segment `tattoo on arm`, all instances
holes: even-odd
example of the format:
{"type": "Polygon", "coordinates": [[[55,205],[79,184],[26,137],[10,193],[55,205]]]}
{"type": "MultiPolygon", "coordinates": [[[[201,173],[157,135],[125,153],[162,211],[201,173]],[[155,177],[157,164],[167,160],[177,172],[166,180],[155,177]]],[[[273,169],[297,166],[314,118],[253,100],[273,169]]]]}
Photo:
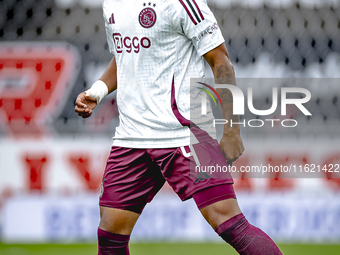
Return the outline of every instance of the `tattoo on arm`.
{"type": "Polygon", "coordinates": [[[218,83],[221,84],[229,84],[236,85],[235,80],[235,76],[233,68],[230,66],[225,65],[221,65],[215,68],[217,68],[216,75],[216,77],[214,77],[218,79],[218,83]]]}
{"type": "MultiPolygon", "coordinates": [[[[222,104],[222,110],[224,118],[230,123],[232,119],[233,124],[234,123],[239,121],[238,115],[233,115],[233,100],[232,93],[227,89],[217,89],[217,91],[221,98],[222,104]]],[[[224,64],[219,66],[215,66],[213,71],[214,71],[215,80],[217,84],[227,84],[236,85],[234,70],[232,66],[233,65],[224,64]]],[[[226,124],[225,127],[225,131],[227,130],[226,129],[230,128],[230,124],[226,124]]],[[[239,128],[238,125],[233,125],[233,127],[239,128]]]]}

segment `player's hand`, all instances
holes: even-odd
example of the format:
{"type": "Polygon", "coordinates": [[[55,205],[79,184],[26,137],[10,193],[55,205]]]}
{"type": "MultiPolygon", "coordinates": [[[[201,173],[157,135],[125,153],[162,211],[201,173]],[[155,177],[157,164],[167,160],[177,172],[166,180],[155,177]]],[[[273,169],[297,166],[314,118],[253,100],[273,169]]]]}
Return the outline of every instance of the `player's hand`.
{"type": "Polygon", "coordinates": [[[221,150],[229,164],[234,161],[241,156],[244,150],[242,139],[239,133],[235,131],[235,133],[232,132],[227,135],[224,134],[220,142],[220,146],[221,150]]]}
{"type": "Polygon", "coordinates": [[[80,93],[77,98],[75,104],[75,112],[77,112],[79,116],[80,116],[83,118],[87,118],[91,116],[94,108],[97,106],[97,102],[95,99],[91,99],[85,92],[81,93],[80,93]]]}

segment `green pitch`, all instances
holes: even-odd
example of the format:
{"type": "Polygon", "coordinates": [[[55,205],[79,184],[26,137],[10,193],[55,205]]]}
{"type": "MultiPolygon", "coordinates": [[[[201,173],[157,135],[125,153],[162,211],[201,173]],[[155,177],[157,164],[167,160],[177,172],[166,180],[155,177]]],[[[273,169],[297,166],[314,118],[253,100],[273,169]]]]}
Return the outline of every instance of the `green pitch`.
{"type": "MultiPolygon", "coordinates": [[[[131,255],[191,255],[205,255],[210,254],[219,255],[217,254],[226,255],[235,255],[237,254],[229,245],[217,243],[138,243],[130,244],[130,249],[131,255]]],[[[30,244],[26,245],[22,244],[0,244],[0,255],[58,255],[97,255],[97,249],[96,244],[44,244],[40,245],[30,244]]],[[[333,255],[340,255],[340,245],[289,245],[285,244],[279,246],[284,255],[318,255],[322,254],[333,255]]]]}

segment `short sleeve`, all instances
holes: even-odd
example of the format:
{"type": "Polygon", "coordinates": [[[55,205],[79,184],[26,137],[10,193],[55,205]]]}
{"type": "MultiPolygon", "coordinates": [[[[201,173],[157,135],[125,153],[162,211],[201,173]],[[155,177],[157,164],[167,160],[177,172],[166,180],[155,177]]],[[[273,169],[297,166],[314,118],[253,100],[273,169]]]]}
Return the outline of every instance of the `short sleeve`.
{"type": "Polygon", "coordinates": [[[109,12],[106,12],[106,3],[107,2],[103,1],[103,16],[105,24],[106,35],[108,44],[109,51],[114,55],[115,55],[115,48],[112,33],[113,35],[113,32],[109,23],[113,17],[108,17],[106,14],[109,12]]]}
{"type": "Polygon", "coordinates": [[[201,56],[213,49],[224,43],[224,39],[217,23],[216,19],[207,4],[206,0],[174,0],[177,1],[175,6],[176,12],[174,16],[174,24],[176,28],[179,32],[184,34],[190,40],[191,40],[199,55],[201,56]]]}

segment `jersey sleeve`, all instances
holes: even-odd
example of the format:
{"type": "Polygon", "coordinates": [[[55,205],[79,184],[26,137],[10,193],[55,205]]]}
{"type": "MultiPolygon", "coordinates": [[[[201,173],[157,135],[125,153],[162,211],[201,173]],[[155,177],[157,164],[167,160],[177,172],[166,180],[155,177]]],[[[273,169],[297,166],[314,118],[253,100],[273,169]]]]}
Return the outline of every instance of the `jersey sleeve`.
{"type": "Polygon", "coordinates": [[[190,40],[191,40],[199,55],[201,56],[213,49],[224,43],[224,39],[217,23],[216,19],[207,4],[206,0],[173,0],[177,1],[175,9],[177,10],[174,16],[175,26],[178,32],[182,33],[190,40]]]}
{"type": "Polygon", "coordinates": [[[113,18],[114,17],[110,17],[106,14],[110,13],[106,11],[108,8],[106,8],[106,1],[103,1],[102,7],[103,9],[103,16],[105,24],[106,36],[109,50],[114,56],[115,54],[115,48],[112,33],[113,35],[113,32],[109,23],[111,21],[109,20],[113,18]]]}

